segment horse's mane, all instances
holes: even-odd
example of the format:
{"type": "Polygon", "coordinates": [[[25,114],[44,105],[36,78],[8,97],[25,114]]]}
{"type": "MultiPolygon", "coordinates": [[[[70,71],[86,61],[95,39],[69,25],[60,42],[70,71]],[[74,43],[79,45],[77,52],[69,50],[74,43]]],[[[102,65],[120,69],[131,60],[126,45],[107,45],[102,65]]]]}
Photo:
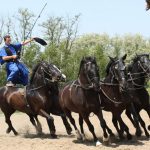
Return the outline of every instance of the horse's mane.
{"type": "Polygon", "coordinates": [[[41,62],[40,62],[34,66],[32,70],[32,73],[30,79],[30,84],[32,84],[35,74],[37,70],[41,64],[41,62]]]}
{"type": "Polygon", "coordinates": [[[116,62],[117,58],[115,56],[114,61],[110,59],[110,60],[106,67],[106,75],[110,74],[109,73],[109,70],[111,66],[114,62],[115,60],[116,62]]]}

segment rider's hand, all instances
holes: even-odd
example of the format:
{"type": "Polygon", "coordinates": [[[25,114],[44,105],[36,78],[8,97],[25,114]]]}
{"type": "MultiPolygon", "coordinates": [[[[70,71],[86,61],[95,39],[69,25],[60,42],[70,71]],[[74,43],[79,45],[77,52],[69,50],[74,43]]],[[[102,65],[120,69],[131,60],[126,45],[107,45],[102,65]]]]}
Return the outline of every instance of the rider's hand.
{"type": "Polygon", "coordinates": [[[17,55],[13,55],[12,58],[13,59],[17,59],[19,57],[17,55]]]}

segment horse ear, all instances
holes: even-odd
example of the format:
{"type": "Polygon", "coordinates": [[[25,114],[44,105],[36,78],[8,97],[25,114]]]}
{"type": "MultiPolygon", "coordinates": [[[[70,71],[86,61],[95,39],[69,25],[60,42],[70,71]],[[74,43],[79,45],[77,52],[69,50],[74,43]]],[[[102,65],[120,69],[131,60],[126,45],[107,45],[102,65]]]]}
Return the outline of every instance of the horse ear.
{"type": "Polygon", "coordinates": [[[113,57],[109,56],[108,56],[110,60],[114,62],[115,61],[113,57]]]}
{"type": "Polygon", "coordinates": [[[125,54],[122,58],[122,60],[125,60],[127,56],[127,54],[125,54]]]}

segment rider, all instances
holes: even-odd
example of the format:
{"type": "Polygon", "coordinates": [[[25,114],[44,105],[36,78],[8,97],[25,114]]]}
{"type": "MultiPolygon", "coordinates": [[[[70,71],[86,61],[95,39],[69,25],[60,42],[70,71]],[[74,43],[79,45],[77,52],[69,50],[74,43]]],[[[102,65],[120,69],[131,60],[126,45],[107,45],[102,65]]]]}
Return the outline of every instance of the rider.
{"type": "Polygon", "coordinates": [[[28,78],[29,72],[27,68],[23,63],[19,62],[19,59],[18,52],[19,54],[23,46],[29,43],[35,39],[33,38],[32,38],[21,43],[11,44],[11,39],[10,35],[6,35],[5,37],[4,35],[4,40],[5,44],[3,48],[1,48],[0,53],[0,60],[1,64],[4,64],[6,62],[7,79],[7,83],[6,86],[14,86],[16,84],[20,84],[24,85],[24,86],[28,84],[28,78]]]}

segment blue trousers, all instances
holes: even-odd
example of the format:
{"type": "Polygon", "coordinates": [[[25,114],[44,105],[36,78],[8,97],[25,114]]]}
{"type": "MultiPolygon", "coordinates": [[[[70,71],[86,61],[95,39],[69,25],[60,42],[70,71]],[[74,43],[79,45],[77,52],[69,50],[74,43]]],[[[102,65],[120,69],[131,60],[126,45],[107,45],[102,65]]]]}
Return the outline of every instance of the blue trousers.
{"type": "Polygon", "coordinates": [[[11,81],[15,84],[20,84],[24,85],[24,86],[28,84],[28,80],[29,72],[26,66],[23,64],[19,62],[8,62],[6,65],[7,77],[7,81],[11,81]]]}

